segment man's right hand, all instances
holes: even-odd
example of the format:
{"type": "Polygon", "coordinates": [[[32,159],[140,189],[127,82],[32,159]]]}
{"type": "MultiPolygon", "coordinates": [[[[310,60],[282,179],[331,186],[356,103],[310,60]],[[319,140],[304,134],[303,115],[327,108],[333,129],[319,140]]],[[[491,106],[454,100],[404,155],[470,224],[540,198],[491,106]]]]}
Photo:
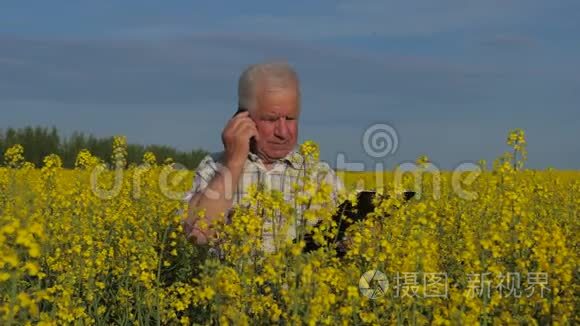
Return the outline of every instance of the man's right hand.
{"type": "Polygon", "coordinates": [[[243,167],[250,150],[250,141],[251,137],[258,137],[258,132],[255,123],[251,118],[247,110],[236,115],[229,120],[223,130],[222,135],[222,140],[225,152],[225,163],[230,167],[243,167]]]}
{"type": "Polygon", "coordinates": [[[190,199],[187,220],[192,238],[199,244],[206,243],[215,236],[215,232],[211,226],[214,221],[219,218],[221,214],[227,214],[228,209],[232,207],[233,198],[231,192],[237,184],[241,174],[250,149],[250,141],[251,137],[258,137],[257,129],[254,122],[250,117],[248,112],[241,112],[228,121],[222,133],[222,141],[224,145],[225,153],[225,165],[218,170],[209,182],[205,190],[212,190],[214,194],[218,194],[217,198],[210,198],[210,196],[206,196],[206,191],[201,191],[197,193],[190,199]],[[197,212],[205,208],[205,217],[201,224],[197,212]]]}

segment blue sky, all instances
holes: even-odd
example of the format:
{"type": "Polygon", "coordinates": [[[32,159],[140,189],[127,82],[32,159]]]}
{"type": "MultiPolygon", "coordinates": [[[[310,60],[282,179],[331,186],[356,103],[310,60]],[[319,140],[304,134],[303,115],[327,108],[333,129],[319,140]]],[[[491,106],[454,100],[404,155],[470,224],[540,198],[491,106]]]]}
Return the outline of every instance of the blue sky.
{"type": "Polygon", "coordinates": [[[181,149],[202,148],[212,151],[221,150],[220,131],[235,109],[237,78],[246,65],[264,60],[286,60],[295,66],[301,78],[303,95],[300,140],[313,139],[321,144],[322,158],[334,166],[338,152],[344,154],[347,162],[364,162],[369,170],[376,161],[390,168],[426,153],[441,169],[452,169],[460,163],[485,159],[489,162],[506,150],[505,139],[510,128],[522,128],[527,132],[530,168],[580,169],[580,23],[580,1],[468,1],[450,0],[428,1],[206,1],[31,1],[19,0],[0,3],[0,128],[40,125],[55,126],[67,133],[78,130],[101,136],[124,134],[134,143],[172,145],[181,149]],[[365,129],[377,123],[387,123],[397,131],[398,145],[396,153],[376,159],[366,154],[361,143],[365,129]]]}

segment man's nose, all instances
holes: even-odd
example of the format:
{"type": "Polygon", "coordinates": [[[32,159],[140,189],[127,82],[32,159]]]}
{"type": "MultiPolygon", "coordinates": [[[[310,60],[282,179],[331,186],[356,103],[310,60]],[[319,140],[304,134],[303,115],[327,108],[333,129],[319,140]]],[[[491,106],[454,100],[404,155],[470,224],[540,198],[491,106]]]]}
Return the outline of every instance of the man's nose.
{"type": "Polygon", "coordinates": [[[276,121],[275,136],[276,136],[280,138],[285,139],[288,137],[288,126],[285,117],[281,117],[276,121]]]}

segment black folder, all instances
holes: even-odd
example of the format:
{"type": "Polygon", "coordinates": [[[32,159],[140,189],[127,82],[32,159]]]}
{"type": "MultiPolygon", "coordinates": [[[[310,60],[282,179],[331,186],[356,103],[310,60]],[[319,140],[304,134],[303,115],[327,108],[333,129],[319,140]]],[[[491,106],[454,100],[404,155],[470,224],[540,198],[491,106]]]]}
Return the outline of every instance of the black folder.
{"type": "MultiPolygon", "coordinates": [[[[340,245],[341,241],[344,237],[346,229],[354,223],[364,219],[370,213],[374,211],[375,207],[373,203],[373,200],[376,195],[376,191],[362,191],[357,194],[357,203],[353,206],[352,201],[346,200],[341,204],[340,204],[332,218],[339,226],[338,233],[335,239],[326,239],[328,244],[334,243],[338,243],[337,249],[337,256],[342,258],[346,253],[346,248],[340,245]]],[[[306,234],[304,238],[306,245],[302,252],[308,252],[319,249],[321,246],[312,239],[312,234],[306,234]]],[[[403,196],[404,200],[408,201],[415,196],[415,192],[411,191],[404,191],[403,196]]],[[[320,222],[315,226],[315,228],[320,226],[322,222],[320,222]]]]}

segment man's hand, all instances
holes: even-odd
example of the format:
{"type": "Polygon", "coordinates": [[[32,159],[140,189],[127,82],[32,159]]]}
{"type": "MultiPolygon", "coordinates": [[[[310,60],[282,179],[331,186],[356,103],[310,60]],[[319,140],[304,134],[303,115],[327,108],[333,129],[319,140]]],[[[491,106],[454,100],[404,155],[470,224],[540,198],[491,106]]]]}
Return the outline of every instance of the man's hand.
{"type": "Polygon", "coordinates": [[[228,121],[222,133],[222,140],[225,151],[225,164],[229,167],[242,167],[250,150],[250,141],[251,137],[258,137],[258,132],[255,123],[250,117],[247,110],[236,115],[228,121]]]}

